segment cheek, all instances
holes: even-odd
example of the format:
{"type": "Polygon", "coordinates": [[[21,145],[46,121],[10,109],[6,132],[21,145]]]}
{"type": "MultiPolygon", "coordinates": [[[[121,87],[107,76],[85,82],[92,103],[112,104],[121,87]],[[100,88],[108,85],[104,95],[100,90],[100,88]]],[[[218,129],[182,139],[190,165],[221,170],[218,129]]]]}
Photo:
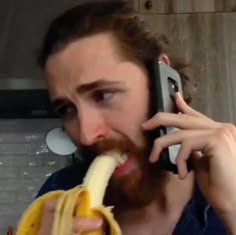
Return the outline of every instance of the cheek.
{"type": "Polygon", "coordinates": [[[147,106],[147,101],[143,100],[133,99],[128,102],[126,101],[125,103],[126,105],[122,107],[122,109],[116,112],[110,120],[110,123],[113,128],[112,129],[118,132],[122,135],[125,135],[129,137],[133,142],[139,146],[142,145],[143,141],[143,135],[141,126],[143,122],[145,122],[147,118],[148,109],[147,106]]]}
{"type": "Polygon", "coordinates": [[[129,109],[129,114],[127,114],[127,130],[129,130],[129,134],[131,139],[135,142],[137,146],[139,146],[143,145],[143,138],[144,138],[142,129],[141,125],[145,122],[146,118],[147,114],[146,116],[145,108],[140,106],[133,107],[135,108],[129,109]]]}

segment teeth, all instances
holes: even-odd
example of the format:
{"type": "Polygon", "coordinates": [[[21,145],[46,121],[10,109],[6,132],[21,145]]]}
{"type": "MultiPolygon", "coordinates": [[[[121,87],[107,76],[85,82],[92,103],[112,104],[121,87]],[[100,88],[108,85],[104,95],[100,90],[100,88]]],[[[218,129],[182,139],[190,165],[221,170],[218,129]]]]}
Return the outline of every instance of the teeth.
{"type": "Polygon", "coordinates": [[[126,162],[128,158],[128,152],[120,153],[122,152],[113,151],[109,151],[107,152],[102,154],[97,157],[100,157],[107,156],[115,158],[118,163],[117,166],[118,167],[126,162]]]}
{"type": "Polygon", "coordinates": [[[128,157],[126,153],[124,153],[118,158],[119,162],[119,165],[121,165],[125,163],[127,161],[128,157]]]}

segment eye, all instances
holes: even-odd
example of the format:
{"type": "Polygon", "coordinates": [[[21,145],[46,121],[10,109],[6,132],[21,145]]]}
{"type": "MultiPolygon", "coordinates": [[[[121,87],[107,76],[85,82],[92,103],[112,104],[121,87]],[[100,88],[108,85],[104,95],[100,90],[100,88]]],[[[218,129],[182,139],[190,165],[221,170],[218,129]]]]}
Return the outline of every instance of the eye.
{"type": "Polygon", "coordinates": [[[77,112],[76,107],[72,105],[64,105],[62,106],[56,110],[56,111],[61,118],[66,119],[71,119],[77,112]]]}
{"type": "Polygon", "coordinates": [[[94,91],[93,96],[94,100],[97,102],[101,102],[108,101],[112,99],[115,93],[115,91],[111,90],[96,90],[98,91],[94,91]]]}

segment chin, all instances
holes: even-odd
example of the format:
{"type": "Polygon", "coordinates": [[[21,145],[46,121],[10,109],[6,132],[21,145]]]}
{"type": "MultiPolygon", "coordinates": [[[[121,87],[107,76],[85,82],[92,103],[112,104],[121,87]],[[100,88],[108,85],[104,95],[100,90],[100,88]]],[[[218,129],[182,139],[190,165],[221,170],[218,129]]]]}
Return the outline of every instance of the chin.
{"type": "Polygon", "coordinates": [[[153,201],[156,197],[158,192],[161,188],[161,184],[162,184],[164,180],[163,173],[157,166],[150,165],[146,169],[140,170],[141,169],[136,169],[129,174],[121,177],[119,179],[111,180],[105,198],[105,204],[109,206],[110,204],[115,206],[114,210],[117,211],[132,209],[145,207],[153,201]]]}

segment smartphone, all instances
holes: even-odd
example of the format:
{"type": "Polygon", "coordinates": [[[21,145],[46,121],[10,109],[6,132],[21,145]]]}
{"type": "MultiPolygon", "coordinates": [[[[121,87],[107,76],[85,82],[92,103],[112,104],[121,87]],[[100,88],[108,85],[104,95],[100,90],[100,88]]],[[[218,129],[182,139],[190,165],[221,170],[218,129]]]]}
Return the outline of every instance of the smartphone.
{"type": "MultiPolygon", "coordinates": [[[[178,111],[175,104],[174,100],[174,96],[177,91],[183,94],[182,87],[181,79],[179,73],[171,67],[164,63],[158,60],[153,60],[148,63],[148,70],[150,79],[150,83],[151,115],[152,116],[159,112],[177,113],[178,111]]],[[[163,168],[176,174],[178,173],[176,163],[176,158],[180,147],[179,143],[178,145],[173,145],[163,150],[161,154],[158,162],[163,168]]],[[[150,134],[152,141],[162,136],[174,131],[174,128],[161,126],[161,127],[156,129],[150,134]]]]}

